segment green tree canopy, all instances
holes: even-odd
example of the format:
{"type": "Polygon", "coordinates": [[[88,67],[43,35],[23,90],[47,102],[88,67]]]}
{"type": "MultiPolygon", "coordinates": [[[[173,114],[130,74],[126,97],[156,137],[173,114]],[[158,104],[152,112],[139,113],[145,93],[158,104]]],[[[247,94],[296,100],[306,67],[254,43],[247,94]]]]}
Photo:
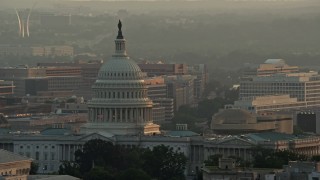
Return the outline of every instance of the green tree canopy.
{"type": "Polygon", "coordinates": [[[60,167],[59,174],[67,174],[90,180],[93,179],[121,179],[140,179],[148,179],[155,178],[161,180],[165,180],[174,178],[177,179],[185,179],[184,172],[187,160],[183,153],[175,151],[171,148],[163,145],[155,146],[152,150],[140,148],[125,148],[100,139],[95,139],[87,141],[84,146],[82,151],[79,150],[75,152],[76,162],[64,162],[60,167]]]}
{"type": "Polygon", "coordinates": [[[184,179],[184,172],[187,159],[186,158],[183,153],[175,151],[170,147],[162,145],[153,148],[153,150],[146,151],[143,156],[143,158],[145,161],[143,168],[148,173],[152,176],[164,180],[175,178],[178,179],[184,179]]]}

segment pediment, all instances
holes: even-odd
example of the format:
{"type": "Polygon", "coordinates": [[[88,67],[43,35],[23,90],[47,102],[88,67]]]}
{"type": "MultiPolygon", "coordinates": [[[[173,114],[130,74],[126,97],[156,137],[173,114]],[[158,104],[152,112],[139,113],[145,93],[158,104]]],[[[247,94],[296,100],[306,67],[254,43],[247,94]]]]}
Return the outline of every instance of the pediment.
{"type": "Polygon", "coordinates": [[[84,136],[79,139],[79,141],[88,141],[94,139],[99,139],[104,140],[110,142],[114,142],[114,139],[111,137],[114,137],[114,135],[109,133],[102,133],[98,132],[96,133],[92,133],[84,136]]]}
{"type": "Polygon", "coordinates": [[[237,138],[231,138],[229,139],[223,140],[217,144],[219,145],[223,145],[238,146],[251,146],[255,145],[255,143],[245,139],[237,138]]]}

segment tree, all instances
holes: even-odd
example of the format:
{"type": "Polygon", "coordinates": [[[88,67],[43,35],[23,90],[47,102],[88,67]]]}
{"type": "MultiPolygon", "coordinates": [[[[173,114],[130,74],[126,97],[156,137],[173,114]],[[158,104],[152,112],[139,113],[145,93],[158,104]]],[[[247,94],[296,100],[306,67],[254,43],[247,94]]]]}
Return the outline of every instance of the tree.
{"type": "Polygon", "coordinates": [[[79,165],[81,167],[79,167],[81,172],[89,172],[92,168],[93,165],[99,166],[103,167],[112,164],[112,160],[114,157],[114,151],[113,144],[110,142],[105,141],[100,139],[94,139],[85,143],[82,151],[79,150],[75,152],[76,161],[79,165]]]}
{"type": "Polygon", "coordinates": [[[81,177],[80,169],[78,164],[76,163],[72,163],[68,161],[64,161],[59,167],[59,169],[58,173],[61,175],[69,175],[77,177],[81,177]]]}
{"type": "Polygon", "coordinates": [[[213,154],[215,155],[211,155],[207,158],[209,159],[204,161],[206,167],[207,166],[218,166],[219,164],[219,158],[221,158],[224,156],[221,154],[213,154]]]}
{"type": "Polygon", "coordinates": [[[200,102],[199,101],[197,112],[198,112],[198,116],[201,117],[206,118],[211,120],[213,114],[217,112],[218,112],[219,109],[223,108],[226,103],[227,105],[227,103],[223,98],[217,97],[218,98],[208,100],[204,100],[200,102]]]}
{"type": "Polygon", "coordinates": [[[129,180],[127,179],[134,180],[150,180],[151,178],[147,173],[140,169],[138,169],[130,168],[126,170],[119,174],[116,178],[116,180],[129,180]]]}
{"type": "Polygon", "coordinates": [[[162,145],[153,148],[153,151],[149,150],[144,153],[143,158],[145,161],[143,167],[144,170],[153,177],[157,178],[161,180],[174,179],[172,178],[179,179],[185,179],[184,174],[185,167],[187,159],[186,158],[183,153],[175,151],[170,147],[162,145]]]}
{"type": "Polygon", "coordinates": [[[34,175],[37,174],[37,173],[39,166],[37,163],[33,162],[31,162],[30,175],[34,175]]]}
{"type": "Polygon", "coordinates": [[[87,180],[113,180],[115,179],[114,175],[115,174],[111,172],[113,171],[109,169],[104,167],[96,167],[92,168],[89,172],[84,175],[84,179],[87,180]]]}
{"type": "Polygon", "coordinates": [[[282,166],[288,164],[289,161],[303,161],[307,160],[307,156],[299,154],[296,153],[288,150],[277,150],[277,151],[270,149],[266,149],[260,146],[257,146],[252,149],[253,154],[252,154],[254,159],[253,162],[253,166],[259,168],[282,168],[282,166]]]}

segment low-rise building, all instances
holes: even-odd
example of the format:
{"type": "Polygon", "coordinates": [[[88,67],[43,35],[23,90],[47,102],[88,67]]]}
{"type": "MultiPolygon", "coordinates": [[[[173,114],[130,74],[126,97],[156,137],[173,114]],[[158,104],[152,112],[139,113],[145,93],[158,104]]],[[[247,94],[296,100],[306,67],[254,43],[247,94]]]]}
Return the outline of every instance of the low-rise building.
{"type": "Polygon", "coordinates": [[[32,159],[1,149],[0,150],[0,180],[18,180],[16,179],[23,180],[27,180],[27,175],[28,177],[31,167],[31,165],[32,159]]]}
{"type": "Polygon", "coordinates": [[[291,134],[293,133],[293,119],[291,114],[282,112],[268,112],[257,114],[246,110],[240,109],[223,109],[212,117],[211,128],[215,133],[220,134],[240,134],[256,132],[261,132],[270,131],[291,134]]]}

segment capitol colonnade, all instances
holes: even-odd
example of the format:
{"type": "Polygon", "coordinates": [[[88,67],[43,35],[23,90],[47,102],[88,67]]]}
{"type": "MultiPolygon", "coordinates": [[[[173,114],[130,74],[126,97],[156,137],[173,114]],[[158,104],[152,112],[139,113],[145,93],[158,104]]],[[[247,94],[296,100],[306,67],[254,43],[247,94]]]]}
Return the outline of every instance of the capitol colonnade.
{"type": "Polygon", "coordinates": [[[92,107],[90,108],[89,109],[89,119],[93,121],[90,122],[100,123],[109,122],[128,123],[132,123],[136,122],[136,120],[143,122],[147,122],[151,121],[152,117],[152,110],[149,108],[130,108],[132,107],[126,108],[127,107],[121,108],[110,108],[92,107]]]}

